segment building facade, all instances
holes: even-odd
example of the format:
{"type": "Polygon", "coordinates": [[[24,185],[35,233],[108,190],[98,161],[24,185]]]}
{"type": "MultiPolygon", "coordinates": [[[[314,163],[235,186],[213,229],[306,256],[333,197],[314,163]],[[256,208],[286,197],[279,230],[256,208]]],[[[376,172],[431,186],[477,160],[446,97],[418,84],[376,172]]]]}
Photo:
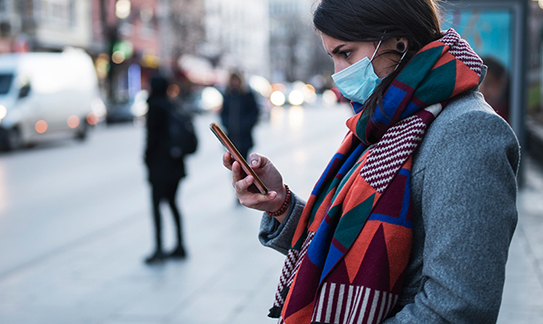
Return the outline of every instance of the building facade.
{"type": "Polygon", "coordinates": [[[206,12],[205,19],[206,42],[199,48],[199,54],[211,59],[214,65],[225,70],[239,70],[249,74],[253,74],[270,77],[269,56],[269,25],[268,0],[254,0],[250,1],[240,0],[205,0],[205,8],[206,12]]]}
{"type": "Polygon", "coordinates": [[[85,48],[89,47],[92,41],[90,7],[90,2],[85,0],[0,0],[0,52],[41,51],[59,51],[68,46],[85,48]]]}

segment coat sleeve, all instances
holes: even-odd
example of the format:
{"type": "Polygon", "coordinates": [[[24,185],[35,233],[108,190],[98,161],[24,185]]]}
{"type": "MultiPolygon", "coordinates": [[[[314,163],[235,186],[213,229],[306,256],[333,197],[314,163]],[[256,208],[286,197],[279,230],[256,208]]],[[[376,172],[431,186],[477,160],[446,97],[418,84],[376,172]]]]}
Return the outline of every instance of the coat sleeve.
{"type": "Polygon", "coordinates": [[[420,289],[411,303],[407,304],[393,317],[386,320],[385,324],[412,323],[495,323],[498,315],[505,277],[505,268],[509,247],[517,221],[516,198],[517,194],[516,177],[520,155],[518,142],[509,126],[496,115],[481,111],[472,111],[463,114],[448,123],[437,139],[432,156],[425,169],[422,191],[422,222],[425,230],[422,260],[422,279],[420,289]]]}
{"type": "Polygon", "coordinates": [[[229,117],[230,101],[230,97],[226,92],[224,93],[223,94],[223,103],[220,112],[221,123],[225,129],[229,129],[229,117]]]}
{"type": "Polygon", "coordinates": [[[269,247],[281,253],[286,255],[289,249],[299,220],[306,202],[302,200],[293,193],[292,194],[293,204],[292,204],[287,217],[281,224],[272,216],[264,212],[261,222],[259,235],[259,239],[262,245],[269,247]]]}

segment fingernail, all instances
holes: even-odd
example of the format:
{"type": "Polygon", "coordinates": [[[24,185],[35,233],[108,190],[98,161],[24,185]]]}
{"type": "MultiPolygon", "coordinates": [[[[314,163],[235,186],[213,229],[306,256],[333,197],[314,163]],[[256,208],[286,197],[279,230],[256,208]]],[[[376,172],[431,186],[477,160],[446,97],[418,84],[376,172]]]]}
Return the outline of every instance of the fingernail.
{"type": "Polygon", "coordinates": [[[258,165],[258,161],[255,159],[254,158],[251,162],[252,166],[257,166],[258,165]]]}

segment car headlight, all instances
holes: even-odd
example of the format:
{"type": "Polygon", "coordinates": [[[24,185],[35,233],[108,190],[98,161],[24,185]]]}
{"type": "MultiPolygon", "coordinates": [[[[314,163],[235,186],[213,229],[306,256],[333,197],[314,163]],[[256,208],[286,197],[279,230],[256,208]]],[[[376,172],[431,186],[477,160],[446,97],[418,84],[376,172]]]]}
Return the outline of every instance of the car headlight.
{"type": "Polygon", "coordinates": [[[7,114],[7,110],[5,106],[4,105],[0,105],[0,121],[4,118],[5,118],[7,114]]]}

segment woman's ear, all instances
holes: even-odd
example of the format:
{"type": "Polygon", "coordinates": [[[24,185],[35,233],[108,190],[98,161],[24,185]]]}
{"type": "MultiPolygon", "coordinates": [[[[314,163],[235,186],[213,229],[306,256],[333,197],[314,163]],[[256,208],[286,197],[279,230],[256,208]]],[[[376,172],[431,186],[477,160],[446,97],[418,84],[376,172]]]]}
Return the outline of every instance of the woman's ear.
{"type": "Polygon", "coordinates": [[[407,39],[403,38],[396,38],[398,42],[396,44],[396,49],[398,52],[403,53],[407,51],[408,49],[408,43],[407,39]]]}

